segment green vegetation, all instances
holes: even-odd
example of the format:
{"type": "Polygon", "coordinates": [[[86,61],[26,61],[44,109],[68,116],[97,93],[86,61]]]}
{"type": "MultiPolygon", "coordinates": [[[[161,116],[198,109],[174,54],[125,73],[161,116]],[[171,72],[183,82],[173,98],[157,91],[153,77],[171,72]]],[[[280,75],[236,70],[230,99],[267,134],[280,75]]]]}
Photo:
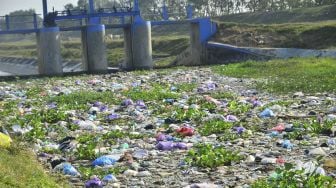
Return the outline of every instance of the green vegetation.
{"type": "Polygon", "coordinates": [[[267,24],[283,23],[304,22],[310,22],[330,20],[334,20],[336,17],[336,5],[329,5],[325,6],[320,6],[309,8],[297,8],[290,10],[276,11],[272,12],[266,11],[260,11],[252,13],[247,13],[235,14],[227,15],[215,18],[215,20],[222,21],[227,21],[241,23],[267,24]]]}
{"type": "Polygon", "coordinates": [[[336,26],[335,21],[322,21],[324,22],[301,23],[291,23],[263,25],[259,24],[231,23],[219,23],[219,31],[213,39],[214,41],[240,46],[267,47],[290,48],[319,49],[335,49],[336,39],[336,26]]]}
{"type": "Polygon", "coordinates": [[[293,139],[302,140],[303,136],[306,135],[310,134],[311,135],[325,135],[329,136],[332,132],[331,133],[331,129],[336,122],[334,121],[326,121],[322,123],[317,122],[315,119],[307,119],[305,120],[297,121],[293,123],[293,126],[294,130],[286,135],[287,138],[293,139]]]}
{"type": "Polygon", "coordinates": [[[277,168],[274,175],[271,177],[267,179],[260,179],[255,182],[250,186],[253,188],[275,188],[273,187],[282,188],[297,188],[301,187],[310,188],[318,187],[333,188],[336,184],[336,182],[332,177],[320,175],[316,173],[315,174],[316,169],[313,171],[315,172],[305,174],[303,170],[295,170],[294,165],[290,164],[291,163],[286,163],[284,168],[277,168]]]}
{"type": "Polygon", "coordinates": [[[181,108],[179,107],[175,107],[171,112],[170,118],[171,118],[177,121],[192,121],[197,122],[201,121],[202,117],[204,117],[206,115],[204,111],[197,109],[192,108],[186,109],[181,108]]]}
{"type": "Polygon", "coordinates": [[[214,92],[210,94],[210,96],[216,99],[224,99],[233,100],[235,98],[235,94],[230,92],[214,92]]]}
{"type": "Polygon", "coordinates": [[[217,73],[229,76],[247,78],[254,78],[258,79],[257,88],[266,90],[270,92],[281,93],[300,91],[308,93],[321,92],[336,92],[336,63],[335,59],[329,58],[293,58],[295,59],[281,60],[273,60],[265,62],[259,62],[251,61],[228,65],[214,66],[213,70],[217,73]]]}
{"type": "Polygon", "coordinates": [[[180,95],[179,93],[173,92],[168,89],[170,88],[164,87],[158,84],[154,86],[149,90],[144,89],[146,88],[141,89],[143,88],[136,87],[128,91],[124,92],[124,96],[126,96],[131,99],[135,101],[138,100],[142,100],[146,102],[150,101],[168,99],[177,99],[180,95]]]}
{"type": "Polygon", "coordinates": [[[187,157],[185,160],[188,164],[203,167],[213,168],[221,166],[228,166],[232,164],[234,162],[238,162],[243,159],[242,158],[237,152],[230,151],[221,146],[219,147],[215,147],[210,144],[200,144],[195,147],[195,149],[193,149],[189,150],[187,157]]]}
{"type": "Polygon", "coordinates": [[[65,108],[66,109],[84,109],[88,108],[88,104],[92,104],[95,102],[101,102],[105,104],[119,104],[121,101],[116,100],[115,96],[114,98],[114,93],[109,91],[104,92],[86,91],[79,91],[77,92],[72,92],[74,93],[59,95],[61,96],[50,97],[49,102],[55,102],[60,106],[65,108]]]}
{"type": "Polygon", "coordinates": [[[95,175],[102,179],[107,175],[110,174],[116,175],[115,176],[120,174],[127,170],[127,168],[125,167],[116,167],[105,169],[101,168],[87,167],[81,167],[80,166],[79,171],[82,175],[84,179],[88,179],[92,176],[95,175]]]}
{"type": "Polygon", "coordinates": [[[222,142],[231,141],[241,138],[244,139],[247,139],[250,135],[248,133],[244,132],[241,134],[239,134],[229,130],[226,130],[221,136],[216,139],[222,142]]]}
{"type": "Polygon", "coordinates": [[[230,102],[229,101],[228,107],[229,111],[233,114],[242,114],[248,112],[252,107],[252,105],[250,104],[241,103],[238,101],[234,100],[230,102]]]}
{"type": "Polygon", "coordinates": [[[229,122],[226,122],[222,120],[212,120],[205,122],[198,130],[198,132],[203,136],[207,136],[213,134],[218,134],[225,133],[225,132],[233,127],[233,124],[229,122]]]}
{"type": "Polygon", "coordinates": [[[71,187],[66,184],[64,179],[53,177],[49,177],[44,171],[42,167],[38,162],[33,154],[29,151],[25,149],[21,146],[15,144],[8,150],[0,148],[0,187],[4,187],[8,188],[12,187],[15,188],[38,187],[46,187],[50,188],[55,187],[55,188],[60,187],[71,187]]]}

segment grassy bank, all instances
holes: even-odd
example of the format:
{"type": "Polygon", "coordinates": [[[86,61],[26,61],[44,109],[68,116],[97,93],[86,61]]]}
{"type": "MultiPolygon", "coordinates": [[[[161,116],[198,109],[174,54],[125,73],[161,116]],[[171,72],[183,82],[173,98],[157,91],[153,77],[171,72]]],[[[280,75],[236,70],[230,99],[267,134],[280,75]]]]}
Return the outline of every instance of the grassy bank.
{"type": "Polygon", "coordinates": [[[285,93],[289,92],[302,91],[306,93],[325,92],[336,92],[336,59],[328,58],[294,58],[296,59],[280,60],[273,60],[265,62],[259,62],[251,61],[228,65],[222,65],[211,67],[215,72],[224,75],[241,78],[255,78],[259,80],[257,83],[257,88],[277,93],[285,93]]]}
{"type": "Polygon", "coordinates": [[[289,10],[273,12],[261,12],[249,13],[233,14],[215,18],[216,20],[220,21],[242,23],[267,24],[291,23],[298,22],[311,22],[331,20],[336,20],[336,5],[328,5],[326,6],[321,6],[309,8],[300,8],[289,10]]]}
{"type": "Polygon", "coordinates": [[[219,23],[219,31],[212,40],[219,42],[240,46],[267,47],[292,48],[319,49],[336,49],[336,21],[324,21],[326,22],[302,23],[278,24],[263,25],[253,24],[229,23],[219,23]]]}
{"type": "Polygon", "coordinates": [[[33,154],[20,146],[13,146],[9,150],[0,148],[0,187],[9,188],[13,187],[14,188],[25,188],[30,187],[34,188],[39,187],[43,188],[70,187],[70,186],[66,184],[64,180],[61,180],[54,177],[51,177],[47,174],[45,172],[42,167],[37,161],[33,154]]]}

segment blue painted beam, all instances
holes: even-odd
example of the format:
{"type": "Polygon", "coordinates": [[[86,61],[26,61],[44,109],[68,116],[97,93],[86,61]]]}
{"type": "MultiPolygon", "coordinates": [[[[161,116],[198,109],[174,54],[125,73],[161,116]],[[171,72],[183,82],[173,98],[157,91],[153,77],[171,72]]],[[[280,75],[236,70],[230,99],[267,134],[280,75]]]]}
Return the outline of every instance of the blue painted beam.
{"type": "Polygon", "coordinates": [[[74,15],[60,16],[56,16],[55,20],[61,20],[78,19],[84,19],[92,17],[120,17],[131,16],[135,16],[140,14],[140,12],[133,11],[131,12],[124,12],[106,13],[100,13],[90,14],[74,15]]]}
{"type": "MultiPolygon", "coordinates": [[[[109,29],[122,28],[126,28],[132,26],[129,24],[112,24],[108,25],[105,25],[105,29],[109,29]]],[[[84,27],[82,26],[73,26],[75,27],[60,28],[60,31],[82,31],[80,30],[84,27]]]]}

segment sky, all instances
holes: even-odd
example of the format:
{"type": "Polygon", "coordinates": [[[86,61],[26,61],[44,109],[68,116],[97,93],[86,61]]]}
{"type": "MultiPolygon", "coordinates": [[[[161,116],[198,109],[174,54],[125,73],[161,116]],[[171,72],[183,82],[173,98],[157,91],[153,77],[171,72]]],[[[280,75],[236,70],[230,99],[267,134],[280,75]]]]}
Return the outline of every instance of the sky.
{"type": "MultiPolygon", "coordinates": [[[[42,14],[42,0],[0,0],[0,16],[6,15],[7,14],[16,10],[22,10],[35,9],[38,14],[42,14]]],[[[55,6],[55,10],[63,10],[64,5],[70,3],[74,3],[72,4],[76,5],[78,0],[47,0],[48,2],[48,11],[51,11],[53,6],[54,8],[55,6]]]]}

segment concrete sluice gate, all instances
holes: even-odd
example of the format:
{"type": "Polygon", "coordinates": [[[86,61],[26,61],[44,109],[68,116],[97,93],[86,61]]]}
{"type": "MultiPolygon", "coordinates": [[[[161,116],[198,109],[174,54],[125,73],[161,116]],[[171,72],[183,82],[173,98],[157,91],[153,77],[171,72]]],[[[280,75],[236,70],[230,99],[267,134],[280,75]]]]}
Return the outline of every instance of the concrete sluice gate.
{"type": "MultiPolygon", "coordinates": [[[[152,69],[154,65],[152,54],[151,25],[150,21],[139,20],[131,24],[129,24],[123,28],[124,34],[124,44],[125,58],[120,69],[127,70],[152,69]]],[[[106,54],[105,33],[105,25],[99,24],[94,24],[92,25],[82,26],[81,31],[82,52],[83,58],[81,69],[84,71],[90,73],[106,73],[108,70],[108,64],[106,54]]],[[[60,42],[60,29],[57,27],[41,28],[37,33],[38,59],[38,73],[42,75],[60,75],[63,73],[60,42]]],[[[205,48],[207,40],[215,33],[216,29],[215,23],[212,23],[210,19],[196,19],[190,22],[191,31],[190,34],[191,45],[188,49],[188,55],[181,56],[176,60],[179,62],[184,62],[183,65],[199,65],[203,64],[205,48]]]]}

